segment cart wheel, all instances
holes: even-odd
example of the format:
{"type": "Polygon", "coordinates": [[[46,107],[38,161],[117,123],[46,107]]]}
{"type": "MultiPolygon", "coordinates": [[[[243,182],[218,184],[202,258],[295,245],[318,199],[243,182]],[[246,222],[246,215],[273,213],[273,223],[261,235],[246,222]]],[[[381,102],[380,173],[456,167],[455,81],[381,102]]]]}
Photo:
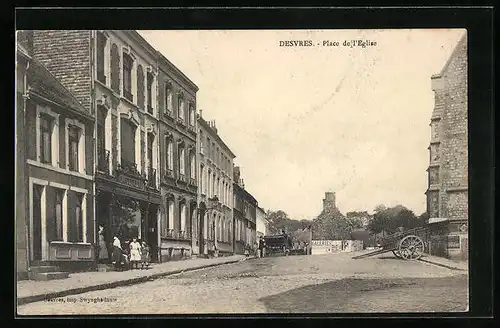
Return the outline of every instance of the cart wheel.
{"type": "Polygon", "coordinates": [[[408,235],[401,240],[399,244],[399,252],[402,258],[408,260],[414,260],[419,259],[422,255],[424,251],[424,244],[423,240],[419,237],[414,235],[408,235]]]}
{"type": "Polygon", "coordinates": [[[394,250],[392,251],[394,255],[396,258],[401,259],[402,257],[399,251],[400,250],[394,250]]]}

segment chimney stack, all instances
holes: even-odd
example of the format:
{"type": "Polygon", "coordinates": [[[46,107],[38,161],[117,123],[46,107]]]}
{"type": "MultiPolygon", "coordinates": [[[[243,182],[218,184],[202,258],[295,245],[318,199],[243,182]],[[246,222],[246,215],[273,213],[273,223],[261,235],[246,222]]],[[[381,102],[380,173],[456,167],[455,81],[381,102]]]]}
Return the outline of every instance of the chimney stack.
{"type": "Polygon", "coordinates": [[[199,111],[200,118],[203,118],[202,114],[203,110],[201,108],[199,111]]]}

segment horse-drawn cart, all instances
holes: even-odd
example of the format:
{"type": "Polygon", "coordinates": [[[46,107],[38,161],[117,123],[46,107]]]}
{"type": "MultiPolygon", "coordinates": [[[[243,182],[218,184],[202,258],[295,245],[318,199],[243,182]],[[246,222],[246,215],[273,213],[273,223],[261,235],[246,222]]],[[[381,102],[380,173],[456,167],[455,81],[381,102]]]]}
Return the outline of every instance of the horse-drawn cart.
{"type": "Polygon", "coordinates": [[[392,252],[397,258],[401,258],[407,260],[415,260],[420,258],[423,254],[425,250],[425,241],[427,238],[428,231],[427,227],[420,227],[416,228],[410,229],[392,234],[385,237],[380,240],[380,245],[381,249],[376,250],[372,252],[353,257],[353,259],[359,259],[382,254],[388,252],[392,252]]]}

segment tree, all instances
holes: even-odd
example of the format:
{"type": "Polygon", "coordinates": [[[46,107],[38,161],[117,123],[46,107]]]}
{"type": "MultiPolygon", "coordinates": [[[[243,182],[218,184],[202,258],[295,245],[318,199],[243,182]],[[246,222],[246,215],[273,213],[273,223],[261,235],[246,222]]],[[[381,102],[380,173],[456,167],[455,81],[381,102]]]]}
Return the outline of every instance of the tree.
{"type": "Polygon", "coordinates": [[[381,232],[393,233],[400,228],[409,229],[421,226],[423,226],[422,219],[417,218],[413,212],[400,204],[390,208],[380,205],[375,209],[375,213],[371,221],[368,226],[368,229],[374,233],[377,234],[381,232]]]}
{"type": "Polygon", "coordinates": [[[138,236],[138,226],[134,224],[136,219],[137,213],[140,209],[139,202],[127,197],[121,197],[115,195],[112,199],[111,203],[112,215],[112,233],[118,235],[123,239],[127,239],[138,236]]]}

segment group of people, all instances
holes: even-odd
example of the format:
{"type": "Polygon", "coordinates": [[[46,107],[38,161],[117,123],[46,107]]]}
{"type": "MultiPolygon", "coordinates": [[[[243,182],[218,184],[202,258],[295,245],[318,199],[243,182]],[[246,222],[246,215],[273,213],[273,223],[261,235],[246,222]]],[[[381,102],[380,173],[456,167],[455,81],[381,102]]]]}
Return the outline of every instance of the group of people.
{"type": "MultiPolygon", "coordinates": [[[[117,269],[123,269],[128,267],[138,269],[140,264],[141,269],[149,268],[150,258],[150,248],[145,241],[140,241],[135,237],[131,240],[124,240],[123,246],[118,236],[114,236],[113,241],[111,259],[113,266],[117,269]]],[[[99,259],[101,262],[105,262],[109,261],[109,256],[104,238],[103,227],[99,227],[99,259]]]]}

